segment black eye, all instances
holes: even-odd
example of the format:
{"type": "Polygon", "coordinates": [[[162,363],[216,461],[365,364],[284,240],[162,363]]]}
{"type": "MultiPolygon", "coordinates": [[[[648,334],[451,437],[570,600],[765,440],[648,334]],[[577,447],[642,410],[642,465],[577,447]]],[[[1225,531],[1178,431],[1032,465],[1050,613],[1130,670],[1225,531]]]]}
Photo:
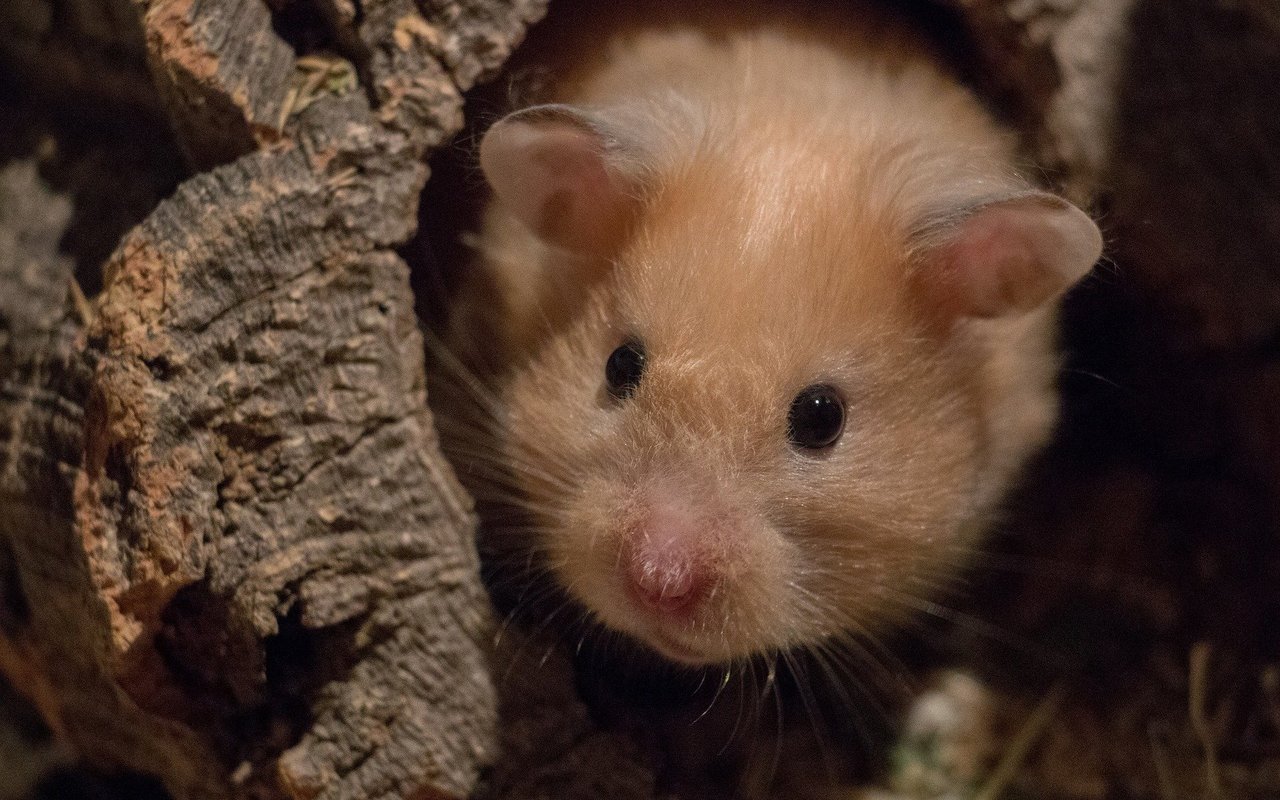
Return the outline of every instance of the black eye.
{"type": "Polygon", "coordinates": [[[808,449],[821,449],[833,445],[839,438],[843,430],[845,414],[844,403],[839,393],[830,385],[816,384],[803,389],[793,401],[789,411],[788,434],[790,441],[796,446],[808,449]]]}
{"type": "Polygon", "coordinates": [[[643,345],[632,339],[614,350],[609,357],[605,366],[605,374],[609,392],[615,397],[623,399],[631,396],[639,384],[645,365],[646,357],[643,345]]]}

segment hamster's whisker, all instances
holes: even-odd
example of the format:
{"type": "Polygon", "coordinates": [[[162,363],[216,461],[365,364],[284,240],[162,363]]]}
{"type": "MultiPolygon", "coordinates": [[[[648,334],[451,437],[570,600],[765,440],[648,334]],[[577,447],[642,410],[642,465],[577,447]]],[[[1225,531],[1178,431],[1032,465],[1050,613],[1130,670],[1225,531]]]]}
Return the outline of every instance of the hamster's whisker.
{"type": "Polygon", "coordinates": [[[505,452],[472,442],[462,444],[454,442],[444,448],[456,470],[462,474],[472,474],[479,467],[486,468],[482,474],[495,481],[504,481],[516,487],[518,477],[523,477],[532,482],[563,490],[571,488],[568,482],[551,471],[541,462],[523,457],[515,453],[505,452]]]}
{"type": "Polygon", "coordinates": [[[1118,569],[1114,565],[1102,563],[1098,564],[1039,556],[1031,556],[1006,553],[979,546],[965,546],[956,544],[950,547],[971,565],[1025,576],[1066,579],[1086,584],[1104,583],[1114,586],[1117,582],[1138,588],[1155,584],[1150,577],[1134,572],[1118,569]]]}
{"type": "Polygon", "coordinates": [[[727,752],[731,744],[735,741],[742,726],[742,721],[745,704],[745,668],[740,667],[742,677],[736,681],[738,692],[737,700],[735,704],[736,712],[734,722],[717,755],[722,755],[727,752]]]}
{"type": "Polygon", "coordinates": [[[1040,657],[1052,657],[1053,653],[1040,644],[1025,636],[1001,627],[977,616],[943,604],[935,600],[896,591],[889,599],[903,606],[926,616],[955,625],[988,640],[1020,652],[1040,657]]]}
{"type": "Polygon", "coordinates": [[[825,641],[806,649],[823,673],[827,684],[835,692],[864,747],[873,747],[876,738],[870,727],[866,712],[869,708],[874,718],[885,724],[891,723],[894,715],[885,704],[882,693],[866,682],[867,666],[871,667],[870,675],[887,676],[893,674],[874,661],[866,660],[866,650],[862,648],[852,651],[842,647],[848,640],[843,638],[825,641]],[[857,701],[850,691],[855,691],[861,699],[857,701]]]}
{"type": "Polygon", "coordinates": [[[826,732],[826,722],[816,695],[813,689],[813,680],[805,666],[795,654],[783,653],[787,665],[796,679],[795,681],[805,715],[819,750],[819,754],[829,775],[836,775],[835,761],[826,732]]]}
{"type": "Polygon", "coordinates": [[[453,387],[464,391],[495,419],[504,417],[504,408],[496,391],[483,380],[478,373],[467,366],[462,359],[455,354],[448,345],[433,332],[421,325],[424,344],[435,363],[445,367],[442,377],[450,377],[453,387]]]}

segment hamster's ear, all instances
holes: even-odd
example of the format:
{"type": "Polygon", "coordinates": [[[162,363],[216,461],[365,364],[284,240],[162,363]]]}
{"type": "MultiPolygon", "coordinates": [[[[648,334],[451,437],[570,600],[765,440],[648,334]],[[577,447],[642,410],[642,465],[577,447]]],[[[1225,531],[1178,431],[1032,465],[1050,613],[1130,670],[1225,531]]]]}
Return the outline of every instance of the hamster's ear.
{"type": "Polygon", "coordinates": [[[635,194],[628,182],[611,163],[610,154],[617,144],[600,123],[583,111],[567,105],[541,105],[514,112],[490,127],[480,146],[480,166],[500,202],[544,241],[582,255],[606,255],[620,244],[636,208],[635,194]]]}
{"type": "Polygon", "coordinates": [[[1085,213],[1067,201],[1052,194],[1033,191],[978,204],[935,224],[921,236],[917,250],[918,278],[933,307],[954,316],[990,318],[1025,313],[1055,299],[1088,273],[1101,254],[1103,242],[1099,229],[1085,213]]]}

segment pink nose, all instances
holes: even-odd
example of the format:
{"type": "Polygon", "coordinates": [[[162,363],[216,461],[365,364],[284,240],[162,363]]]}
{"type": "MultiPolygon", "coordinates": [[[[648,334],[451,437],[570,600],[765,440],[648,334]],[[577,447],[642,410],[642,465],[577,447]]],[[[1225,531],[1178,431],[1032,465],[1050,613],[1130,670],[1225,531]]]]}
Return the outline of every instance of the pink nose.
{"type": "Polygon", "coordinates": [[[623,553],[623,575],[634,598],[644,607],[664,615],[675,615],[691,612],[704,595],[711,581],[712,569],[705,552],[705,525],[687,507],[680,504],[658,502],[649,507],[644,523],[634,533],[623,553]]]}
{"type": "Polygon", "coordinates": [[[691,610],[704,593],[707,582],[705,576],[692,562],[685,560],[668,560],[641,557],[631,559],[628,570],[631,591],[640,602],[652,610],[665,614],[674,614],[691,610]]]}

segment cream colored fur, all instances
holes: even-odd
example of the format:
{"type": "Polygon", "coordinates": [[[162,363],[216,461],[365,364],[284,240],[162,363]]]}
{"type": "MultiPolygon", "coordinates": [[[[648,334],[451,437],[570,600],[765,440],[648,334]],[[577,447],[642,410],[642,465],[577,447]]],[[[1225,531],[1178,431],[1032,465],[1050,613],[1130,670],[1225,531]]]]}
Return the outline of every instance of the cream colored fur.
{"type": "Polygon", "coordinates": [[[914,237],[922,226],[970,203],[1023,189],[1010,137],[923,48],[885,22],[762,27],[740,20],[711,36],[693,27],[628,31],[613,37],[542,99],[589,108],[626,142],[610,154],[635,190],[638,213],[630,236],[609,259],[592,261],[548,247],[494,204],[477,243],[486,277],[465,300],[453,340],[501,353],[490,375],[501,396],[500,443],[521,489],[538,509],[538,530],[514,545],[543,555],[563,586],[607,626],[629,633],[680,661],[722,661],[880,627],[914,610],[957,572],[1025,460],[1047,440],[1056,418],[1053,308],[989,320],[940,318],[920,299],[921,262],[914,237]],[[688,506],[706,526],[703,546],[720,571],[715,593],[686,623],[638,613],[628,599],[616,564],[626,537],[642,536],[646,509],[658,499],[688,506]],[[834,383],[848,398],[847,432],[828,453],[799,453],[786,439],[787,410],[796,392],[813,383],[834,383]],[[628,336],[644,342],[650,361],[635,397],[619,402],[603,391],[604,362],[628,336]]]}

